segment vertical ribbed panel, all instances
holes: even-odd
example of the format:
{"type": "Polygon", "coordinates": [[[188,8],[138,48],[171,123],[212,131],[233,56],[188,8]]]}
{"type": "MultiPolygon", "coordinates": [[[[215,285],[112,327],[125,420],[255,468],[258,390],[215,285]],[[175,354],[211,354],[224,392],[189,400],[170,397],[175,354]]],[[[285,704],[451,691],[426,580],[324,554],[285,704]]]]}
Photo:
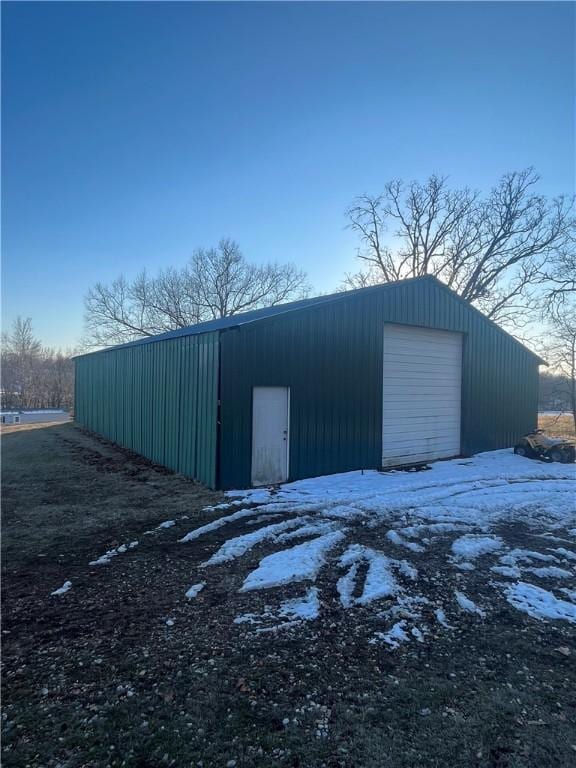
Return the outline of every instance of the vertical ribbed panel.
{"type": "Polygon", "coordinates": [[[250,485],[252,387],[257,386],[289,386],[291,399],[290,448],[290,480],[356,469],[381,467],[382,435],[383,329],[386,322],[463,332],[462,431],[462,453],[468,454],[510,446],[520,435],[535,427],[537,415],[538,361],[531,353],[434,280],[422,280],[349,296],[341,300],[270,318],[221,333],[221,396],[220,486],[226,488],[250,485]]]}
{"type": "Polygon", "coordinates": [[[104,351],[76,358],[75,418],[79,424],[149,458],[155,462],[214,487],[216,480],[216,447],[219,349],[217,332],[195,336],[175,338],[152,343],[104,351]]]}

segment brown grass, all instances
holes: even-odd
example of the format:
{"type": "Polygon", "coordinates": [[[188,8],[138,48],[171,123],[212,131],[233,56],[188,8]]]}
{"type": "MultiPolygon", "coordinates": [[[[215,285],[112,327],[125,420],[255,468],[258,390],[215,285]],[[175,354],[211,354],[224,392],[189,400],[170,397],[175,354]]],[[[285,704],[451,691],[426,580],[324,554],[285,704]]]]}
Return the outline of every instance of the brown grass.
{"type": "Polygon", "coordinates": [[[60,425],[67,423],[62,421],[56,421],[54,422],[42,422],[19,424],[4,424],[0,426],[0,435],[6,435],[20,432],[24,432],[37,429],[40,429],[53,426],[60,425]]]}
{"type": "Polygon", "coordinates": [[[555,416],[539,414],[538,422],[539,428],[544,429],[549,435],[557,437],[563,436],[572,437],[576,436],[574,421],[571,415],[565,415],[555,416]]]}

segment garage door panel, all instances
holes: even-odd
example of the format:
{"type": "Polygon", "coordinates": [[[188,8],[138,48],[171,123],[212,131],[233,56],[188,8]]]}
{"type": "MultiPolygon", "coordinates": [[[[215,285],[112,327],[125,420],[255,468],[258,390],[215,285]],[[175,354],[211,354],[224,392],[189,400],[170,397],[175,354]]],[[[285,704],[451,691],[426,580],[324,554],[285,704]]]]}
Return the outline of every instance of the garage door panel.
{"type": "MultiPolygon", "coordinates": [[[[450,373],[454,362],[457,358],[453,360],[439,361],[432,362],[432,358],[424,358],[421,357],[417,360],[407,360],[404,362],[399,358],[395,358],[394,362],[398,365],[402,365],[402,372],[410,373],[417,378],[422,377],[422,365],[425,363],[427,367],[426,372],[432,371],[434,373],[450,373]]],[[[390,371],[392,376],[400,374],[390,371]]]]}
{"type": "Polygon", "coordinates": [[[410,423],[419,422],[440,428],[442,424],[451,423],[455,423],[460,424],[460,420],[459,415],[454,413],[453,409],[448,408],[441,400],[436,400],[432,399],[432,406],[427,398],[426,398],[427,402],[420,408],[399,408],[389,412],[387,415],[387,423],[390,424],[396,423],[409,425],[410,423]],[[430,413],[433,409],[434,413],[430,413]]]}
{"type": "Polygon", "coordinates": [[[434,435],[449,434],[460,429],[460,422],[453,419],[443,419],[441,424],[431,423],[429,419],[412,419],[408,422],[403,422],[399,420],[389,422],[388,427],[388,435],[397,434],[418,434],[420,431],[424,437],[428,431],[428,437],[433,437],[434,435]]]}
{"type": "Polygon", "coordinates": [[[460,387],[451,380],[442,378],[437,381],[423,380],[414,380],[409,378],[404,381],[400,378],[396,377],[389,381],[387,388],[389,392],[394,392],[398,394],[403,394],[407,397],[411,397],[414,403],[418,403],[418,396],[422,391],[427,390],[432,394],[442,396],[445,391],[450,390],[453,392],[460,392],[460,387]]]}
{"type": "MultiPolygon", "coordinates": [[[[399,415],[410,417],[410,415],[419,416],[430,414],[430,410],[428,401],[425,402],[421,400],[415,402],[413,397],[403,397],[399,395],[395,402],[395,413],[399,415]]],[[[452,406],[446,403],[445,398],[440,395],[429,395],[429,399],[435,403],[435,408],[434,415],[442,415],[454,413],[452,406]]],[[[457,396],[459,390],[454,390],[457,396]]],[[[389,415],[393,415],[391,411],[389,415]]],[[[458,418],[457,414],[454,415],[458,418]]]]}
{"type": "Polygon", "coordinates": [[[399,352],[406,355],[406,349],[404,345],[407,342],[413,346],[419,346],[423,349],[437,349],[442,354],[448,355],[452,353],[452,349],[444,344],[445,336],[449,336],[451,332],[441,331],[437,331],[433,329],[427,329],[439,334],[443,334],[443,336],[438,336],[435,338],[431,338],[427,335],[420,335],[411,330],[408,334],[402,335],[390,340],[389,345],[390,352],[399,352]]]}
{"type": "Polygon", "coordinates": [[[407,351],[405,344],[407,342],[414,346],[418,346],[423,353],[427,356],[433,356],[437,354],[441,357],[449,358],[454,356],[454,350],[451,348],[447,348],[443,342],[436,343],[429,341],[423,340],[416,342],[416,340],[407,336],[402,339],[397,341],[392,341],[389,345],[389,352],[404,357],[410,357],[410,351],[407,351]]]}
{"type": "Polygon", "coordinates": [[[383,466],[395,466],[454,456],[460,454],[462,335],[456,333],[423,328],[386,324],[384,332],[383,412],[383,466]]]}
{"type": "Polygon", "coordinates": [[[426,463],[434,461],[440,458],[446,458],[448,457],[438,456],[436,452],[422,452],[420,453],[409,453],[402,455],[397,455],[389,457],[383,457],[382,464],[382,468],[391,468],[422,463],[426,463]]]}
{"type": "Polygon", "coordinates": [[[430,401],[445,401],[451,398],[458,397],[460,390],[458,387],[425,386],[419,387],[411,385],[407,385],[404,387],[398,385],[388,388],[388,395],[392,398],[398,398],[399,402],[406,404],[410,404],[410,398],[420,398],[424,395],[431,399],[430,401]]]}
{"type": "Polygon", "coordinates": [[[448,435],[446,436],[437,436],[433,439],[422,439],[418,441],[407,436],[395,439],[385,451],[385,456],[392,456],[398,454],[409,454],[412,452],[437,452],[435,451],[451,448],[454,440],[457,439],[457,435],[448,435]]]}

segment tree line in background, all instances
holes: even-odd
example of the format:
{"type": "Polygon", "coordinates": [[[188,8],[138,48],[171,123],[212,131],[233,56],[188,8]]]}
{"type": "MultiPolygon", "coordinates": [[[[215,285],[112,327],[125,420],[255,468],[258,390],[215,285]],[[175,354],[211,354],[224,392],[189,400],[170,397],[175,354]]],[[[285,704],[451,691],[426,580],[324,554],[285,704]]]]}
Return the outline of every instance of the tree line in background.
{"type": "Polygon", "coordinates": [[[571,381],[569,376],[551,373],[547,371],[540,372],[539,391],[539,412],[564,413],[570,413],[572,410],[571,393],[571,381]]]}
{"type": "Polygon", "coordinates": [[[5,409],[45,408],[52,407],[69,409],[73,407],[74,369],[71,353],[43,346],[34,335],[31,319],[17,318],[10,331],[2,334],[1,369],[1,406],[5,409]]]}

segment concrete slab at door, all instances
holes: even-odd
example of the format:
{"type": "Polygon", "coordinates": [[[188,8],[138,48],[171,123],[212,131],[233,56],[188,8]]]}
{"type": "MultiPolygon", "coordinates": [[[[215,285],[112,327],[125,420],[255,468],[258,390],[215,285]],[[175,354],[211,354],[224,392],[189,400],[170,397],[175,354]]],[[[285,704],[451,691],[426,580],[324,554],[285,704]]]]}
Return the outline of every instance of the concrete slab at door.
{"type": "Polygon", "coordinates": [[[289,387],[254,387],[253,392],[252,466],[251,483],[255,486],[277,483],[286,481],[288,477],[289,425],[289,387]]]}

